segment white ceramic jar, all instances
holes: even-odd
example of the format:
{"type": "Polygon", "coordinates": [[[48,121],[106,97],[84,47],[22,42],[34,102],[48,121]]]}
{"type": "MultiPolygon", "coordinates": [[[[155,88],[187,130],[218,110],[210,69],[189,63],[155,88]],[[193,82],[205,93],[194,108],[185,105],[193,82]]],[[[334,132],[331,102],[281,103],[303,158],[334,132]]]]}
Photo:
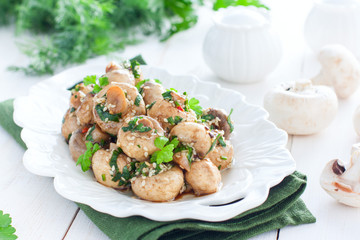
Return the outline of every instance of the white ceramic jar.
{"type": "Polygon", "coordinates": [[[306,20],[304,28],[304,32],[305,38],[308,44],[316,54],[324,46],[328,44],[341,44],[351,51],[357,58],[360,58],[360,4],[359,0],[320,0],[315,3],[306,20]]]}
{"type": "Polygon", "coordinates": [[[271,29],[269,13],[266,9],[249,6],[238,6],[221,9],[214,15],[214,24],[207,33],[203,46],[203,54],[206,64],[213,70],[216,75],[225,80],[238,83],[250,83],[263,80],[266,76],[275,69],[281,58],[282,48],[280,40],[277,34],[271,29]]]}

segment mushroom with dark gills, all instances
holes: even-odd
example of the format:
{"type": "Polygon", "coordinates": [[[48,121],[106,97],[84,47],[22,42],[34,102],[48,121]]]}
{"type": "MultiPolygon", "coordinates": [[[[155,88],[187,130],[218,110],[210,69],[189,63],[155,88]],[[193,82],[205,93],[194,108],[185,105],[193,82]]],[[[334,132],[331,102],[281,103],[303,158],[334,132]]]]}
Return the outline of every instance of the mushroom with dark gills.
{"type": "Polygon", "coordinates": [[[335,117],[337,112],[338,104],[337,98],[334,92],[329,87],[323,86],[313,86],[310,80],[305,79],[294,82],[282,84],[269,91],[264,98],[264,107],[269,113],[269,120],[273,121],[278,127],[290,134],[301,135],[315,134],[321,131],[327,127],[335,117]]]}
{"type": "Polygon", "coordinates": [[[331,196],[341,203],[347,205],[354,207],[360,207],[360,144],[353,145],[351,158],[350,163],[346,166],[341,162],[337,159],[328,162],[323,171],[320,178],[320,183],[323,189],[331,196]]]}

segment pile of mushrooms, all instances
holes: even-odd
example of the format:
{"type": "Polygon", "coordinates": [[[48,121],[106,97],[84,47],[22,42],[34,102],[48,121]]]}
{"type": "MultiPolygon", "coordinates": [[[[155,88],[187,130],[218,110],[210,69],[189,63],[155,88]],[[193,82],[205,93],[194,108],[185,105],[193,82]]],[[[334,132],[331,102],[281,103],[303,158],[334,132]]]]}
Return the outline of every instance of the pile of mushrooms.
{"type": "MultiPolygon", "coordinates": [[[[268,92],[264,100],[264,107],[270,113],[270,118],[278,127],[283,129],[290,134],[301,135],[306,135],[318,133],[327,127],[336,116],[337,108],[337,97],[344,99],[352,95],[358,89],[360,82],[360,64],[352,53],[344,47],[340,45],[327,45],[320,50],[318,58],[322,68],[319,74],[311,80],[301,80],[291,83],[284,83],[268,92]],[[335,91],[336,95],[332,93],[332,89],[335,91]]],[[[354,125],[356,130],[360,135],[360,109],[354,114],[354,125]]]]}
{"type": "Polygon", "coordinates": [[[91,80],[92,76],[87,77],[94,83],[90,84],[83,82],[78,84],[71,89],[70,106],[63,119],[62,135],[69,144],[71,156],[81,167],[85,171],[91,168],[97,181],[102,185],[116,189],[131,189],[136,196],[143,199],[156,202],[171,201],[179,194],[186,191],[192,191],[197,195],[210,194],[218,191],[221,181],[220,171],[231,167],[234,153],[233,147],[229,141],[233,127],[231,120],[224,110],[212,108],[204,109],[196,114],[189,106],[187,93],[181,94],[173,90],[166,90],[157,80],[149,79],[144,80],[139,66],[125,62],[121,64],[110,62],[106,68],[105,73],[102,77],[91,80]],[[161,154],[161,161],[156,157],[161,154]]]}
{"type": "Polygon", "coordinates": [[[320,183],[322,187],[328,194],[334,198],[339,202],[353,207],[360,207],[360,144],[354,144],[352,150],[351,158],[350,163],[346,165],[337,159],[330,161],[324,168],[320,178],[320,183]]]}

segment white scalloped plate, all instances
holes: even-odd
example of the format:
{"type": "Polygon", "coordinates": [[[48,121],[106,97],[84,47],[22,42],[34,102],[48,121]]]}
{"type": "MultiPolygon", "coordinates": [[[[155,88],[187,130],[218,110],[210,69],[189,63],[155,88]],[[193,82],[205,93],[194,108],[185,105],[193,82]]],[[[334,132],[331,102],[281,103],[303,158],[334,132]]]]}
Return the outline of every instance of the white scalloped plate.
{"type": "Polygon", "coordinates": [[[194,76],[175,76],[162,69],[144,66],[143,71],[145,78],[159,78],[167,88],[172,87],[181,91],[187,91],[190,96],[198,98],[203,107],[213,106],[227,110],[234,108],[232,118],[235,123],[235,130],[231,139],[234,146],[235,156],[233,167],[222,172],[222,187],[220,191],[214,194],[198,197],[188,195],[178,200],[165,203],[154,203],[134,198],[131,192],[122,192],[105,187],[97,182],[90,171],[83,173],[80,168],[76,166],[70,155],[67,145],[61,135],[61,125],[63,116],[68,107],[68,103],[70,94],[66,89],[87,75],[104,73],[104,66],[84,65],[63,72],[37,84],[31,88],[28,96],[16,98],[14,105],[14,122],[23,128],[21,136],[28,148],[24,155],[23,160],[25,167],[32,173],[43,176],[54,177],[54,185],[57,192],[65,198],[91,206],[95,210],[118,217],[125,217],[138,215],[159,221],[168,221],[188,218],[209,221],[223,221],[260,205],[267,199],[269,189],[295,170],[295,161],[285,147],[287,140],[287,134],[267,120],[268,114],[262,108],[248,104],[240,93],[227,89],[222,88],[217,84],[201,81],[194,76]]]}

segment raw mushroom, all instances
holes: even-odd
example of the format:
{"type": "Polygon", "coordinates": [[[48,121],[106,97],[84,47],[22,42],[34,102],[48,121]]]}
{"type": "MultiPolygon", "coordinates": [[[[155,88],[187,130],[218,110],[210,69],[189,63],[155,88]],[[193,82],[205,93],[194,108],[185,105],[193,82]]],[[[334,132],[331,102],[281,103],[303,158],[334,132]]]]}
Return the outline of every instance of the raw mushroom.
{"type": "Polygon", "coordinates": [[[329,87],[323,86],[312,86],[311,81],[306,79],[304,80],[300,80],[294,83],[285,83],[276,87],[266,94],[264,101],[264,107],[269,113],[269,120],[273,121],[278,127],[283,129],[290,134],[301,135],[315,134],[326,128],[331,122],[334,119],[337,112],[338,104],[337,98],[334,92],[329,87]]]}
{"type": "Polygon", "coordinates": [[[345,166],[340,162],[336,159],[329,162],[325,167],[321,175],[320,182],[323,189],[330,195],[338,201],[343,204],[355,207],[360,207],[360,150],[358,146],[353,146],[353,151],[349,165],[345,166]]]}
{"type": "Polygon", "coordinates": [[[69,141],[69,149],[72,157],[75,162],[77,161],[80,155],[84,154],[84,153],[87,149],[85,142],[86,131],[83,130],[83,128],[80,128],[75,131],[72,134],[69,141]]]}
{"type": "Polygon", "coordinates": [[[220,172],[216,166],[208,159],[198,161],[194,161],[191,166],[191,170],[185,173],[185,178],[187,182],[191,185],[196,195],[210,194],[218,191],[221,180],[221,176],[220,172]]]}
{"type": "Polygon", "coordinates": [[[212,140],[210,133],[207,129],[207,127],[201,124],[193,122],[181,122],[173,128],[170,133],[170,136],[177,136],[178,140],[183,144],[191,147],[195,150],[194,153],[196,156],[197,154],[200,159],[204,158],[210,149],[211,148],[212,140]]]}
{"type": "Polygon", "coordinates": [[[148,116],[135,116],[137,117],[127,119],[127,120],[122,122],[120,129],[118,133],[117,145],[123,150],[126,155],[139,161],[146,161],[155,151],[159,150],[154,143],[155,139],[160,136],[164,136],[164,131],[158,122],[154,119],[148,116]]]}
{"type": "Polygon", "coordinates": [[[225,139],[229,139],[230,137],[231,132],[231,128],[228,122],[228,116],[227,116],[225,111],[221,109],[211,108],[209,108],[205,110],[203,114],[203,118],[207,116],[208,118],[205,123],[206,123],[213,126],[216,129],[223,130],[225,139]]]}
{"type": "MultiPolygon", "coordinates": [[[[103,185],[117,189],[122,189],[126,188],[126,187],[118,185],[119,181],[112,181],[113,175],[113,171],[109,163],[112,156],[113,151],[108,151],[101,149],[100,149],[93,155],[92,160],[92,169],[94,173],[94,175],[97,181],[103,185]]],[[[127,157],[127,156],[123,154],[119,154],[116,161],[120,173],[122,173],[124,167],[131,162],[131,159],[127,157]]]]}
{"type": "Polygon", "coordinates": [[[184,175],[182,170],[179,167],[175,166],[171,168],[171,169],[150,177],[146,177],[138,176],[132,183],[132,189],[135,194],[139,197],[146,200],[157,202],[163,202],[173,200],[180,192],[184,185],[184,175]]]}
{"type": "Polygon", "coordinates": [[[328,45],[322,48],[318,55],[318,59],[322,65],[322,69],[318,75],[312,79],[313,83],[319,85],[326,85],[333,86],[336,93],[339,98],[347,98],[354,93],[357,89],[360,83],[360,64],[352,53],[342,45],[337,45],[328,45]]]}
{"type": "Polygon", "coordinates": [[[360,106],[358,106],[355,111],[353,117],[353,122],[354,128],[357,134],[360,136],[360,106]]]}

